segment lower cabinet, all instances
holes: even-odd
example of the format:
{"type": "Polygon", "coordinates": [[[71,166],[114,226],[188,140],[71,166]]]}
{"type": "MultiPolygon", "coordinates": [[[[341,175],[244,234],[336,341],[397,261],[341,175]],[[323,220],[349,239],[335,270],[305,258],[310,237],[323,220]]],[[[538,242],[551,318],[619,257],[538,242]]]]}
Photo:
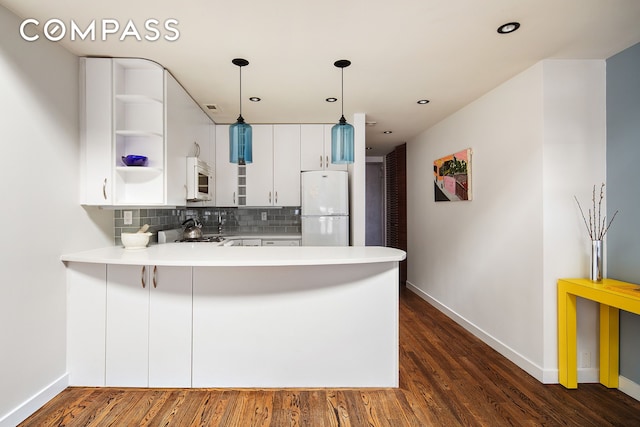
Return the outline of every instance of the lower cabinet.
{"type": "Polygon", "coordinates": [[[90,263],[69,263],[67,267],[67,371],[69,375],[69,385],[76,386],[104,386],[105,376],[105,341],[106,319],[106,265],[90,263]]]}
{"type": "Polygon", "coordinates": [[[68,320],[67,365],[70,386],[169,387],[191,387],[192,289],[192,267],[172,267],[71,263],[68,267],[68,320]]]}
{"type": "Polygon", "coordinates": [[[132,266],[128,265],[108,265],[107,270],[106,313],[106,369],[105,386],[150,387],[191,387],[191,267],[132,266]]]}

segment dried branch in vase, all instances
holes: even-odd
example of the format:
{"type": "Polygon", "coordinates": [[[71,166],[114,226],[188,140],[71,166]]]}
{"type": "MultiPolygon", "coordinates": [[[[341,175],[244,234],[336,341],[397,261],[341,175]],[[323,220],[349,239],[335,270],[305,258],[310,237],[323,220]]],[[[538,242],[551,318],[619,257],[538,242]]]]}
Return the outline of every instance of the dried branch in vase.
{"type": "Polygon", "coordinates": [[[600,189],[599,199],[597,203],[597,212],[596,209],[596,185],[593,186],[592,197],[592,207],[588,211],[588,221],[576,196],[574,196],[579,208],[586,228],[589,236],[592,241],[603,239],[618,212],[617,209],[607,224],[606,214],[602,217],[602,203],[604,199],[604,189],[605,185],[603,182],[600,189]]]}

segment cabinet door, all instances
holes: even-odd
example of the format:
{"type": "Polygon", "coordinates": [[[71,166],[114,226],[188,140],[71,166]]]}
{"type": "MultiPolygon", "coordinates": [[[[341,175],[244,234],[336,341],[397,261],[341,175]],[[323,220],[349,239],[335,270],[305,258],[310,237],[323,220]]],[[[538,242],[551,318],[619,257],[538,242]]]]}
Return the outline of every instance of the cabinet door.
{"type": "Polygon", "coordinates": [[[149,308],[149,280],[148,267],[144,266],[120,265],[107,265],[107,279],[106,340],[106,386],[143,387],[148,387],[148,365],[149,347],[148,342],[149,308]]]}
{"type": "MultiPolygon", "coordinates": [[[[215,125],[208,115],[203,111],[194,102],[195,110],[195,135],[194,139],[195,143],[192,148],[191,156],[198,154],[198,157],[209,165],[215,176],[215,135],[211,135],[215,130],[215,125]]],[[[215,206],[215,183],[213,188],[210,189],[211,200],[194,202],[187,202],[188,206],[200,207],[215,206]]]]}
{"type": "Polygon", "coordinates": [[[167,172],[171,179],[167,180],[167,203],[171,205],[184,205],[186,201],[186,159],[194,150],[194,145],[196,141],[197,123],[197,106],[188,94],[169,72],[165,71],[166,97],[166,140],[167,172]]]}
{"type": "Polygon", "coordinates": [[[238,196],[237,198],[238,182],[238,165],[229,162],[229,125],[216,125],[216,138],[215,143],[216,157],[215,170],[216,206],[224,207],[231,206],[237,206],[238,196]]]}
{"type": "Polygon", "coordinates": [[[149,344],[148,387],[191,387],[191,349],[192,327],[192,286],[191,267],[175,267],[152,266],[148,267],[150,276],[149,309],[149,344]]]}
{"type": "Polygon", "coordinates": [[[67,269],[67,369],[69,373],[69,386],[105,386],[105,364],[106,278],[106,265],[102,264],[76,263],[69,263],[67,269]]]}
{"type": "Polygon", "coordinates": [[[81,89],[81,98],[83,102],[81,109],[81,164],[83,181],[81,199],[81,204],[92,205],[109,205],[113,203],[113,154],[112,150],[114,129],[112,121],[113,99],[112,76],[112,66],[111,59],[105,58],[82,58],[80,63],[81,89]]]}
{"type": "Polygon", "coordinates": [[[191,319],[192,315],[191,300],[192,296],[191,267],[172,267],[109,265],[107,269],[106,314],[106,385],[128,387],[191,387],[191,319]]]}
{"type": "Polygon", "coordinates": [[[246,206],[271,206],[274,200],[273,183],[273,125],[252,125],[253,140],[252,144],[253,150],[253,163],[246,165],[246,206]]]}
{"type": "Polygon", "coordinates": [[[300,206],[300,147],[301,125],[274,125],[273,134],[273,206],[300,206]]]}
{"type": "Polygon", "coordinates": [[[301,171],[319,170],[323,170],[325,162],[324,155],[324,129],[325,125],[319,124],[301,124],[300,161],[301,171]]]}

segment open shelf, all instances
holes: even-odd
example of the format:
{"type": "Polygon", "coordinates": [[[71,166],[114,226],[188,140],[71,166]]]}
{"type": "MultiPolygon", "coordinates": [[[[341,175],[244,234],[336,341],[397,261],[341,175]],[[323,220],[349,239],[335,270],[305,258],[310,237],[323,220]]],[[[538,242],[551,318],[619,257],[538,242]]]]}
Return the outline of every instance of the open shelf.
{"type": "Polygon", "coordinates": [[[162,133],[154,132],[155,131],[139,130],[116,130],[116,135],[125,136],[151,137],[163,137],[162,133]]]}
{"type": "Polygon", "coordinates": [[[124,103],[137,104],[162,104],[162,100],[157,98],[145,95],[137,94],[117,94],[116,99],[124,103]]]}
{"type": "Polygon", "coordinates": [[[159,168],[139,166],[117,166],[116,171],[121,174],[146,175],[155,176],[163,173],[163,169],[159,168]]]}

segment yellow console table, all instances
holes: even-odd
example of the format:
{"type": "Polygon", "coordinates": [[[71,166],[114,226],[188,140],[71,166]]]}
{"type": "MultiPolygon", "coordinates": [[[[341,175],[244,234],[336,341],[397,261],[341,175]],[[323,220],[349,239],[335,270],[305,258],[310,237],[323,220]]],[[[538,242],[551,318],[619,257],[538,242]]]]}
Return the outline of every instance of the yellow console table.
{"type": "Polygon", "coordinates": [[[640,285],[633,284],[610,279],[604,279],[600,282],[596,282],[586,279],[559,279],[557,288],[558,296],[558,328],[559,382],[567,388],[577,388],[577,344],[576,297],[580,297],[600,303],[600,364],[599,368],[600,376],[600,383],[610,388],[618,388],[619,366],[619,313],[620,309],[640,315],[640,285]]]}

